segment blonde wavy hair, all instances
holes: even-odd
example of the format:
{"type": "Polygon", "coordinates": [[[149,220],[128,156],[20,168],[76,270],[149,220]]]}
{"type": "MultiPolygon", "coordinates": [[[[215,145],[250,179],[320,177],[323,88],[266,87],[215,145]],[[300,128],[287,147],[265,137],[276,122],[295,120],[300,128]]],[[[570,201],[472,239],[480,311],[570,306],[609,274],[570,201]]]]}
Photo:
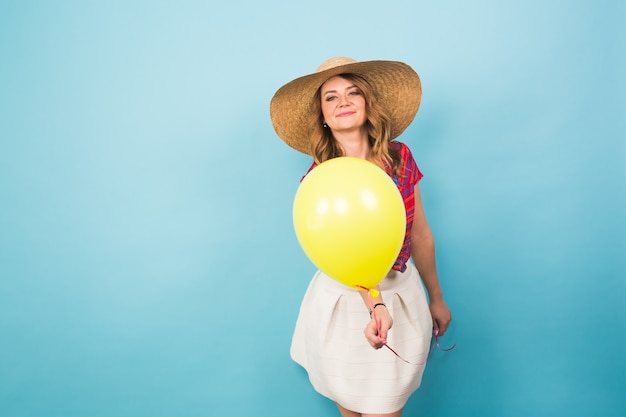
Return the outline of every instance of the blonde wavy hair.
{"type": "MultiPolygon", "coordinates": [[[[390,119],[384,109],[378,104],[372,87],[366,79],[359,75],[350,73],[346,73],[339,76],[353,83],[360,91],[364,98],[367,118],[366,122],[370,151],[370,160],[383,169],[396,175],[400,175],[401,157],[398,150],[389,146],[390,130],[390,119]]],[[[344,156],[343,150],[332,134],[331,129],[323,127],[324,121],[321,108],[321,85],[314,95],[311,114],[310,129],[311,134],[310,139],[312,154],[315,162],[319,164],[333,158],[344,156]]]]}

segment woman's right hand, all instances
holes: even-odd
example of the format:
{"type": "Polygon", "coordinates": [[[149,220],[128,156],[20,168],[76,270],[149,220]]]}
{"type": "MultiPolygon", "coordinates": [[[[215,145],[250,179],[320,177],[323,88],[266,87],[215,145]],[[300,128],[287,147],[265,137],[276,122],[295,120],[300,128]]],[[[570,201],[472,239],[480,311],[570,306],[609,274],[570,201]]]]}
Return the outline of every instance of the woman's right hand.
{"type": "Polygon", "coordinates": [[[378,306],[372,314],[372,318],[366,326],[364,330],[364,334],[369,344],[375,349],[380,349],[386,343],[387,335],[393,324],[393,320],[386,307],[384,306],[378,306]]]}

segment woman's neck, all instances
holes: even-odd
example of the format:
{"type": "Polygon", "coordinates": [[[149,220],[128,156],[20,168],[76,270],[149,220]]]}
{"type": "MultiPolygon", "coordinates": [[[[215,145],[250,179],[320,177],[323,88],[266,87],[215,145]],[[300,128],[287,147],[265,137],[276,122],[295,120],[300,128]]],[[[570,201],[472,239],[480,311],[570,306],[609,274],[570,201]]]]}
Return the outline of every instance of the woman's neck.
{"type": "Polygon", "coordinates": [[[348,134],[336,135],[336,139],[343,149],[345,156],[364,159],[368,159],[370,148],[367,133],[363,132],[353,132],[355,133],[348,134]]]}

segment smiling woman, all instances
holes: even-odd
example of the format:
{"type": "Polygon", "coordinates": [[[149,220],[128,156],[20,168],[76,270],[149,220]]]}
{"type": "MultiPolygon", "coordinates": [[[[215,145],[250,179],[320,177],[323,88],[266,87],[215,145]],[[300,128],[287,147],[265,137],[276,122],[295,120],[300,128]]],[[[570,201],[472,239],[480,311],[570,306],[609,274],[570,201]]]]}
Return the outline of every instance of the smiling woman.
{"type": "MultiPolygon", "coordinates": [[[[322,271],[315,274],[303,299],[291,345],[291,357],[306,369],[313,387],[321,394],[335,401],[342,416],[400,416],[408,397],[419,387],[427,358],[432,334],[443,335],[449,326],[451,314],[444,300],[436,271],[433,238],[422,207],[418,183],[422,176],[408,147],[401,142],[393,141],[412,121],[419,107],[421,86],[418,75],[408,65],[393,61],[357,62],[348,58],[333,58],[322,64],[316,73],[292,81],[277,91],[270,105],[272,121],[278,135],[291,146],[314,157],[310,170],[325,162],[340,157],[352,157],[371,162],[391,178],[402,198],[406,220],[401,226],[402,247],[391,269],[383,271],[384,277],[376,287],[357,290],[322,271]],[[399,363],[397,357],[380,350],[389,341],[406,356],[409,363],[399,363]],[[304,125],[297,123],[298,119],[309,121],[304,125]],[[411,255],[414,263],[408,262],[411,255]],[[428,303],[424,287],[428,292],[428,303]]],[[[346,187],[346,195],[358,185],[351,181],[346,187]]],[[[337,173],[337,181],[352,173],[343,171],[337,173]]],[[[359,229],[373,228],[371,224],[362,224],[359,229]]]]}

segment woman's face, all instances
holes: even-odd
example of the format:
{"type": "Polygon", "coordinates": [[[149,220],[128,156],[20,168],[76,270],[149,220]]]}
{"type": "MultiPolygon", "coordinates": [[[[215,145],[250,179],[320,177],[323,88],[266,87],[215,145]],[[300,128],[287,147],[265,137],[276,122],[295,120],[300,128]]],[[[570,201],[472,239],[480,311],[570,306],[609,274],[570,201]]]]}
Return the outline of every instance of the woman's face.
{"type": "Polygon", "coordinates": [[[364,125],[367,119],[365,100],[361,91],[350,81],[339,76],[335,76],[326,81],[321,88],[321,107],[324,121],[330,128],[334,132],[347,132],[361,129],[364,125]]]}

